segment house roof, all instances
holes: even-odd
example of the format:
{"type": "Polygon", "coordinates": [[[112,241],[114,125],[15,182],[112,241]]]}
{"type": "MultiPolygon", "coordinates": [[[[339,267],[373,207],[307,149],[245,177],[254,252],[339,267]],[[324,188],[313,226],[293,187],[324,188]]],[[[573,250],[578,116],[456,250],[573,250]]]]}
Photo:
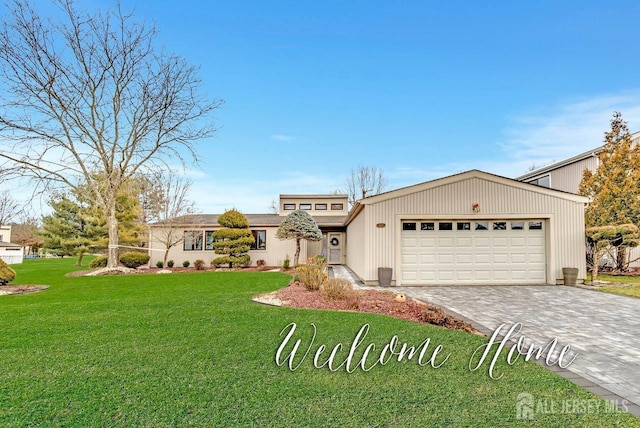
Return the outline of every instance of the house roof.
{"type": "MultiPolygon", "coordinates": [[[[182,225],[195,226],[218,226],[218,217],[222,214],[197,214],[179,217],[176,222],[182,225]]],[[[249,222],[250,227],[278,227],[286,217],[276,214],[244,214],[249,222]]],[[[313,216],[319,227],[343,226],[347,217],[345,214],[341,216],[313,216]]],[[[161,227],[164,222],[151,225],[153,227],[161,227]]]]}
{"type": "Polygon", "coordinates": [[[580,203],[589,203],[589,198],[571,193],[526,183],[513,179],[477,170],[472,170],[421,183],[390,191],[369,197],[357,201],[348,216],[347,224],[351,222],[365,206],[404,196],[438,187],[474,178],[477,178],[502,184],[518,188],[524,190],[570,200],[580,203]]]}
{"type": "Polygon", "coordinates": [[[17,244],[6,242],[0,242],[0,248],[22,248],[22,246],[17,244]]]}
{"type": "Polygon", "coordinates": [[[595,156],[602,150],[604,146],[601,146],[596,148],[572,157],[558,162],[553,163],[544,167],[540,168],[518,177],[514,180],[522,181],[536,177],[570,164],[581,161],[590,157],[595,156]]]}
{"type": "Polygon", "coordinates": [[[280,199],[343,199],[349,196],[345,194],[280,194],[280,199]]]}

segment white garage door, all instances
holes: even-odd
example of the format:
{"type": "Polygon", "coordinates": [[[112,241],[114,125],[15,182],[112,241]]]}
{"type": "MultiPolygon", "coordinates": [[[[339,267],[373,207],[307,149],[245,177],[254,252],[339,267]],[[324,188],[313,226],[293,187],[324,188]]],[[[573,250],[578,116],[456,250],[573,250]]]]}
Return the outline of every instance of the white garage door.
{"type": "Polygon", "coordinates": [[[524,220],[499,220],[445,220],[403,221],[402,228],[401,251],[402,285],[431,284],[540,284],[546,282],[545,231],[545,221],[540,219],[524,220]]]}

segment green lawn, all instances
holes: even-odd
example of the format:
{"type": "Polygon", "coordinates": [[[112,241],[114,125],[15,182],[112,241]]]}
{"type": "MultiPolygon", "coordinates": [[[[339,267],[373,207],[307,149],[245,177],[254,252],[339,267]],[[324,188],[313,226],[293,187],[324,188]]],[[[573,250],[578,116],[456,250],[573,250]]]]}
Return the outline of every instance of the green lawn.
{"type": "Polygon", "coordinates": [[[608,282],[629,284],[629,286],[619,287],[621,286],[607,286],[599,287],[598,290],[601,291],[640,298],[640,276],[626,276],[604,275],[598,275],[598,280],[608,282]]]}
{"type": "Polygon", "coordinates": [[[486,338],[376,315],[268,307],[249,301],[252,295],[275,290],[287,284],[289,278],[281,273],[237,272],[66,278],[63,273],[74,269],[72,259],[27,261],[15,267],[18,272],[17,283],[50,284],[48,291],[26,295],[0,296],[0,426],[261,426],[515,426],[640,426],[638,420],[625,413],[592,412],[595,405],[605,406],[603,401],[534,363],[498,364],[497,369],[505,374],[501,380],[490,380],[485,367],[473,372],[468,369],[471,354],[486,338]],[[374,367],[371,372],[313,369],[311,354],[295,372],[276,365],[273,358],[282,340],[280,333],[290,322],[296,322],[304,348],[308,342],[311,322],[317,326],[316,346],[323,343],[331,349],[339,341],[347,348],[365,322],[371,325],[363,346],[373,342],[380,348],[394,335],[415,346],[430,337],[432,348],[440,343],[451,358],[439,369],[420,366],[414,360],[374,367]],[[533,422],[516,419],[517,395],[524,392],[532,394],[536,403],[547,406],[536,410],[533,422]],[[592,413],[561,414],[563,403],[590,403],[592,413]]]}

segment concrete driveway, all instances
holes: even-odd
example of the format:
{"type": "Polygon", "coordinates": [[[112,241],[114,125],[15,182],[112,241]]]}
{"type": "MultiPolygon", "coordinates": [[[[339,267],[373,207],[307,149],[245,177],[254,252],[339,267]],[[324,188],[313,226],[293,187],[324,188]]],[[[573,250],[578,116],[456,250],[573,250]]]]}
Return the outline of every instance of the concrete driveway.
{"type": "Polygon", "coordinates": [[[628,411],[640,417],[640,299],[603,293],[578,287],[552,286],[426,286],[421,287],[392,287],[392,291],[401,291],[412,297],[438,305],[469,319],[484,333],[491,335],[499,325],[505,323],[509,326],[515,323],[522,323],[522,334],[531,339],[538,345],[545,345],[555,337],[561,347],[568,344],[580,354],[562,375],[602,397],[620,403],[621,399],[628,400],[628,411]]]}

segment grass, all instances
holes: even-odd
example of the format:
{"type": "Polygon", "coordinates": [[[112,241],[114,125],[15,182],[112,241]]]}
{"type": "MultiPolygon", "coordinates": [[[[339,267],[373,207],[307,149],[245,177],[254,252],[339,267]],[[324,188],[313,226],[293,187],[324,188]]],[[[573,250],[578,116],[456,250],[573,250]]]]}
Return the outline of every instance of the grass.
{"type": "Polygon", "coordinates": [[[625,286],[603,286],[598,288],[599,291],[628,296],[640,298],[640,276],[636,276],[598,275],[598,280],[607,282],[629,284],[625,286]]]}
{"type": "Polygon", "coordinates": [[[278,273],[256,272],[209,272],[188,274],[66,278],[63,274],[74,269],[72,259],[27,261],[17,267],[17,283],[51,285],[47,291],[32,294],[0,297],[0,426],[331,426],[513,426],[640,426],[637,420],[628,414],[616,412],[583,413],[537,412],[533,421],[521,421],[516,418],[517,397],[522,391],[533,395],[536,403],[559,406],[566,402],[595,403],[604,408],[604,401],[534,363],[498,364],[503,379],[490,380],[485,367],[473,372],[468,369],[472,351],[486,342],[486,338],[376,315],[269,307],[251,302],[250,296],[278,289],[288,283],[290,277],[278,273]],[[276,365],[273,358],[282,340],[280,333],[292,321],[298,325],[297,335],[307,346],[312,322],[318,330],[312,353],[321,343],[331,348],[340,341],[347,348],[362,325],[371,324],[364,344],[375,343],[379,349],[394,335],[415,346],[430,337],[432,348],[440,343],[451,358],[440,368],[421,367],[413,361],[378,366],[366,373],[358,369],[352,373],[313,368],[310,356],[296,372],[276,365]]]}

